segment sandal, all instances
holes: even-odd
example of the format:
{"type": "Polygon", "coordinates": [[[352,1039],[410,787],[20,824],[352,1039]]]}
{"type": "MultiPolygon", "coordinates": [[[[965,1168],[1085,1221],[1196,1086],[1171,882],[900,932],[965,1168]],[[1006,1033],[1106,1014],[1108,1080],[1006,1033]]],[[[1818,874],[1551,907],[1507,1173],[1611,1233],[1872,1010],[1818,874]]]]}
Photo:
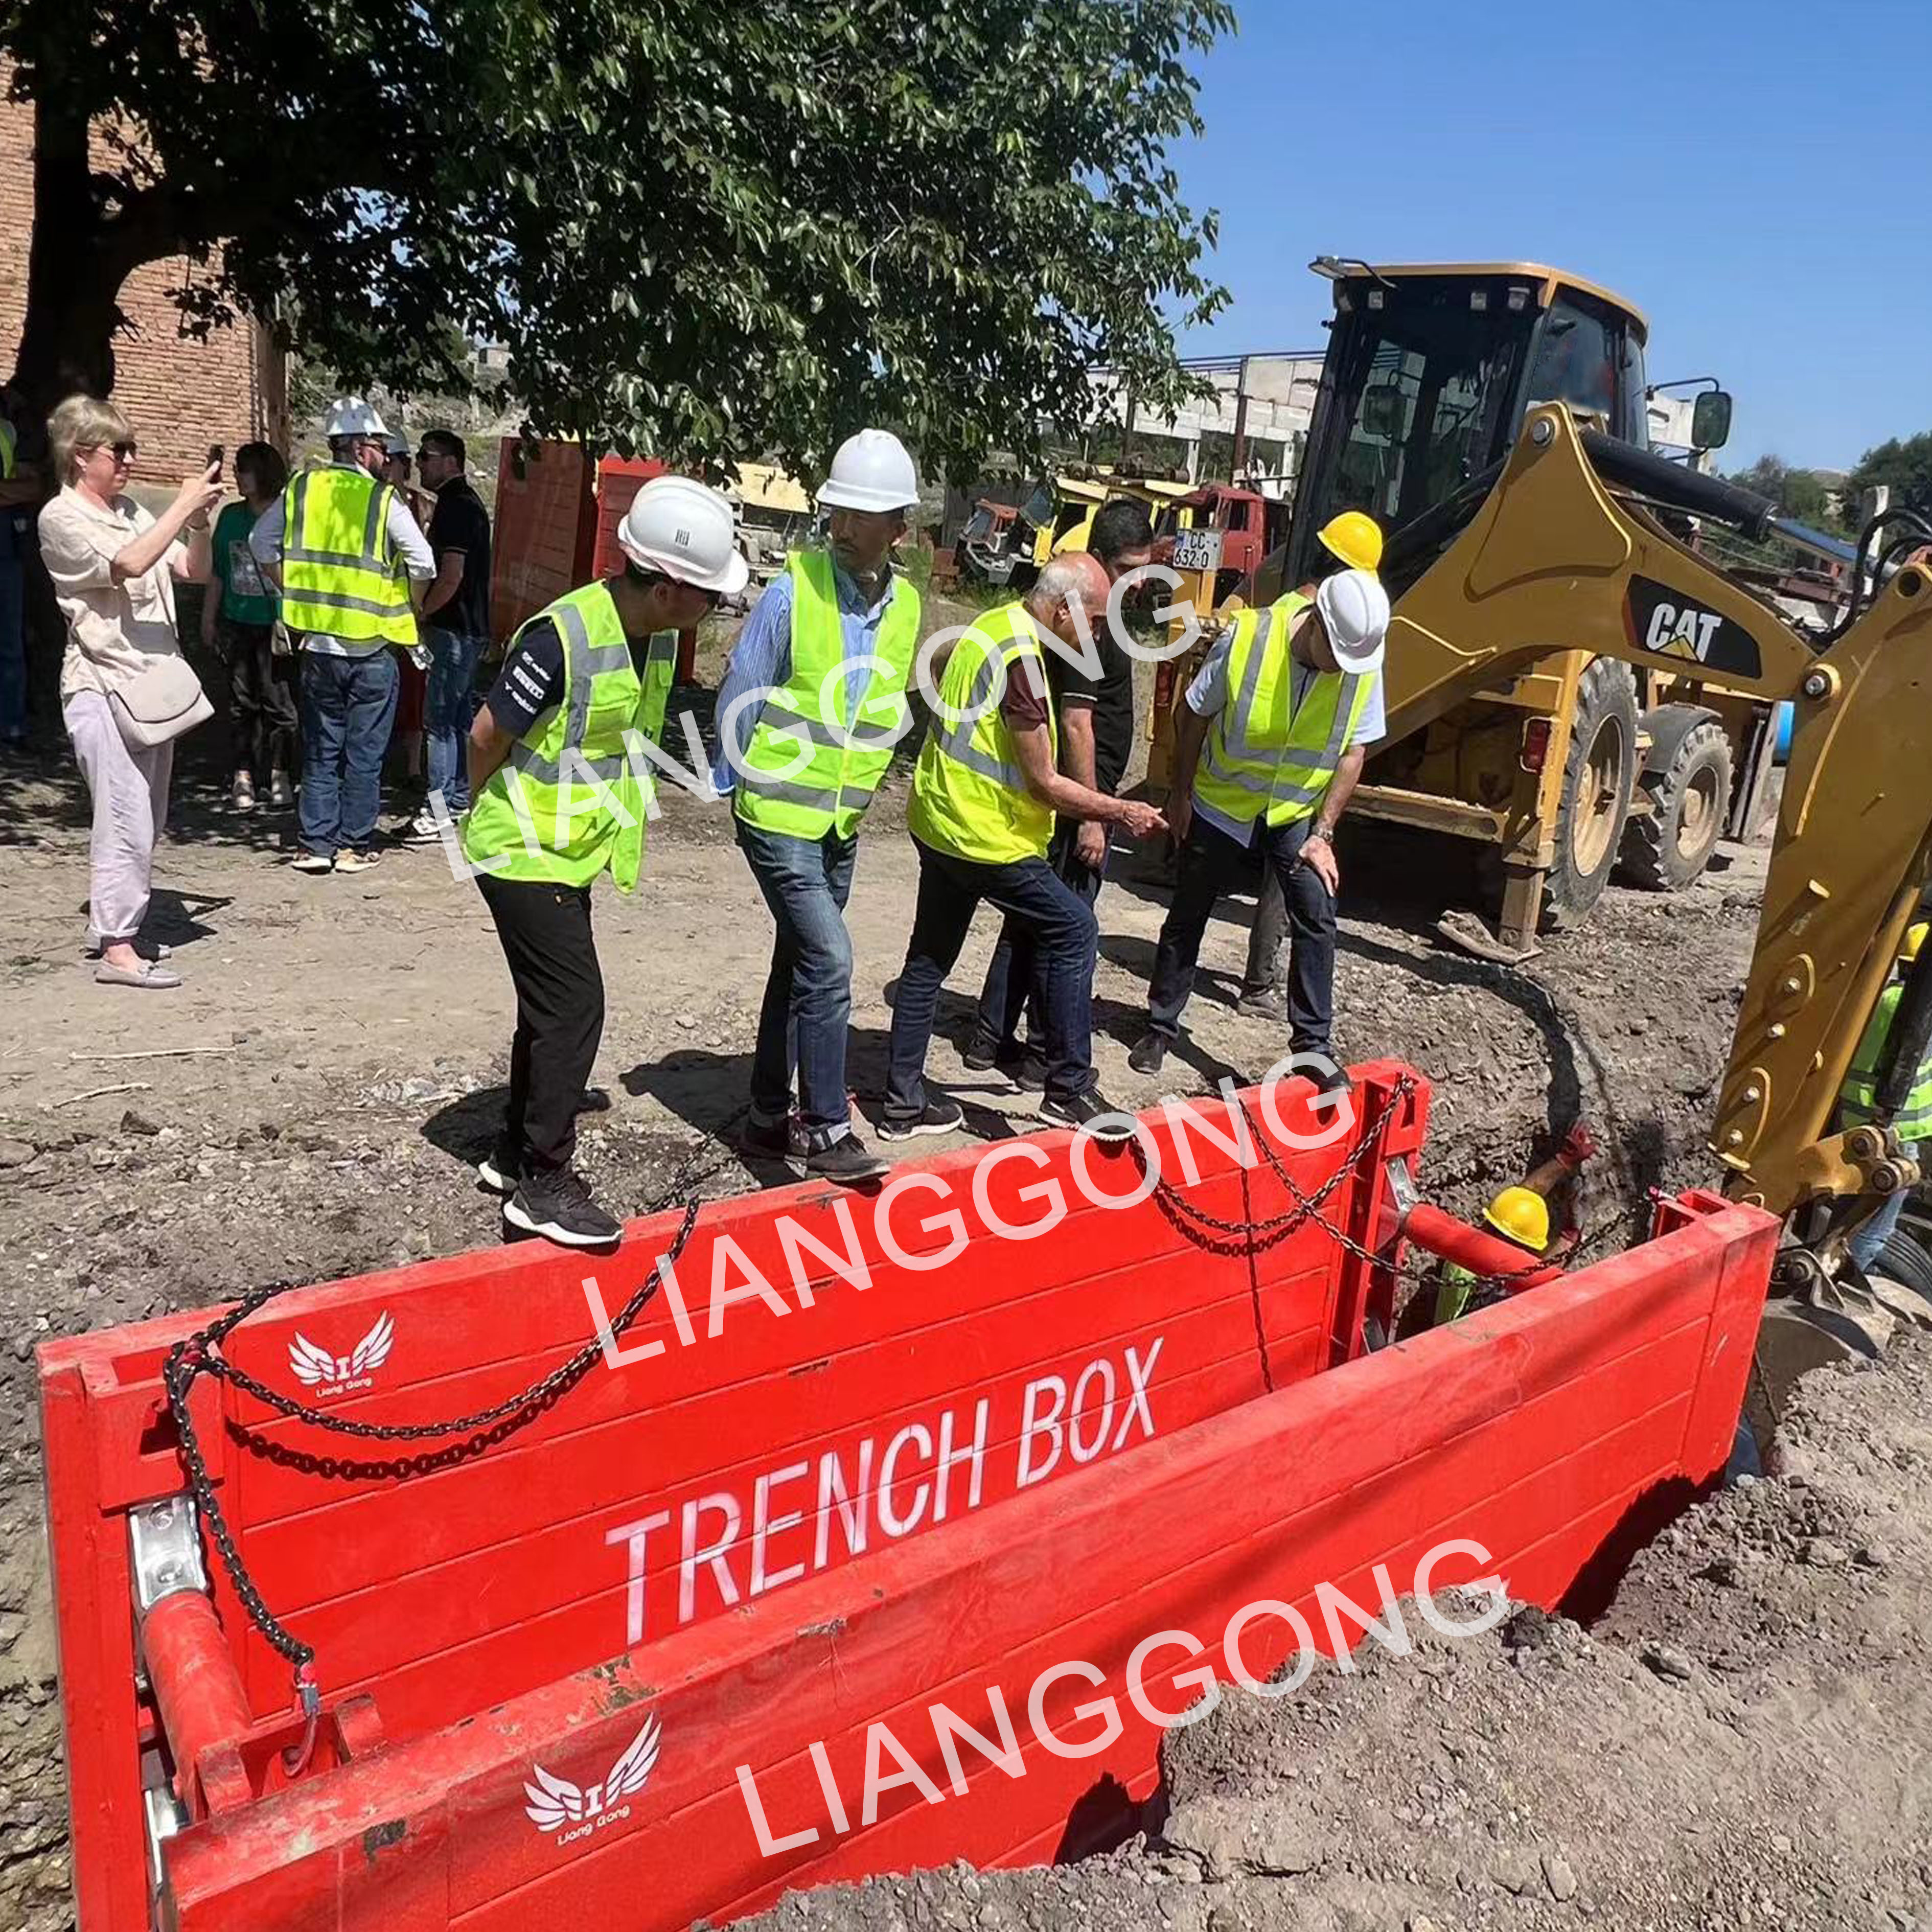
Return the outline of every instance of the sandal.
{"type": "Polygon", "coordinates": [[[115,965],[104,960],[97,965],[94,977],[97,983],[129,986],[148,990],[176,989],[183,983],[180,974],[152,962],[143,961],[138,970],[115,965]]]}

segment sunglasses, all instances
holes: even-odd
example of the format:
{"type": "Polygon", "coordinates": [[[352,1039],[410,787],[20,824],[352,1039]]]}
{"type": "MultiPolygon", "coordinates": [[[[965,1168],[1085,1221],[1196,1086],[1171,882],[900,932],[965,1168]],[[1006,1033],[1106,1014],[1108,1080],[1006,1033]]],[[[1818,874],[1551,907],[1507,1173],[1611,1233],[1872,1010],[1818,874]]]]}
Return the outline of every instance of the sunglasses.
{"type": "Polygon", "coordinates": [[[131,464],[138,453],[138,443],[133,440],[92,446],[96,451],[104,449],[111,451],[118,462],[131,464]]]}

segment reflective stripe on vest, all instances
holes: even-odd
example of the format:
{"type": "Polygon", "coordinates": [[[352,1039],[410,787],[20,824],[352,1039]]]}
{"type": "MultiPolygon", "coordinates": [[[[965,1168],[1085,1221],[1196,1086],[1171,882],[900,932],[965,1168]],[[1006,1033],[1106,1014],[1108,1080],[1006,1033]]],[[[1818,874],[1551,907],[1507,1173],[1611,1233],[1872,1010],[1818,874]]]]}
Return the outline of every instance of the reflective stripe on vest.
{"type": "Polygon", "coordinates": [[[1288,640],[1292,620],[1309,601],[1292,594],[1264,611],[1245,610],[1238,618],[1228,656],[1228,700],[1209,730],[1196,782],[1196,796],[1221,814],[1238,823],[1250,823],[1264,812],[1270,826],[1289,823],[1311,815],[1333,780],[1372,690],[1370,674],[1320,673],[1312,680],[1299,706],[1293,701],[1293,663],[1288,640]]]}
{"type": "Polygon", "coordinates": [[[940,850],[976,862],[1004,863],[1046,854],[1054,814],[1028,791],[1000,706],[1006,678],[1022,674],[1020,661],[1030,660],[1045,692],[1050,758],[1058,764],[1057,725],[1038,633],[1023,604],[1014,603],[992,612],[963,634],[946,668],[938,695],[943,708],[934,711],[915,772],[907,824],[915,836],[940,850]]]}
{"type": "Polygon", "coordinates": [[[921,605],[917,592],[903,577],[896,577],[872,654],[874,658],[856,717],[850,718],[844,630],[830,554],[815,549],[793,554],[788,566],[791,585],[790,670],[786,684],[768,694],[736,771],[736,811],[745,821],[763,830],[817,839],[834,829],[842,838],[851,836],[890,766],[892,748],[905,730],[907,688],[917,639],[921,605]]]}
{"type": "MultiPolygon", "coordinates": [[[[1883,991],[1863,1034],[1840,1092],[1841,1119],[1846,1126],[1873,1120],[1876,1114],[1876,1071],[1902,998],[1903,984],[1895,981],[1883,991]]],[[[1891,1125],[1900,1141],[1915,1142],[1932,1138],[1932,1054],[1918,1067],[1913,1085],[1891,1125]]]]}
{"type": "Polygon", "coordinates": [[[660,740],[676,659],[677,634],[664,631],[650,638],[640,678],[608,588],[602,581],[568,594],[529,621],[553,621],[565,645],[563,700],[536,719],[485,785],[464,826],[464,853],[471,863],[499,878],[584,886],[608,868],[620,891],[634,890],[641,868],[645,822],[654,809],[655,784],[640,740],[660,740]]]}
{"type": "Polygon", "coordinates": [[[418,634],[406,578],[400,573],[388,538],[386,519],[394,491],[358,470],[332,467],[298,472],[284,494],[282,620],[292,630],[320,632],[350,642],[414,644],[418,634]]]}

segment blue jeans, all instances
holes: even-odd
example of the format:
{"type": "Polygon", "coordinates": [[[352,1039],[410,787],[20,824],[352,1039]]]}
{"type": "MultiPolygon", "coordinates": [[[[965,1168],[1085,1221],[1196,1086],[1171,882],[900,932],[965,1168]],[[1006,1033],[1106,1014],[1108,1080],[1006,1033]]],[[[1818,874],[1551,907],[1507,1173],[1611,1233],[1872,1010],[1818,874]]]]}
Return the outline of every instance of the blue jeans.
{"type": "Polygon", "coordinates": [[[1091,1051],[1091,1000],[1097,952],[1097,921],[1091,905],[1065,882],[1043,856],[999,864],[980,863],[943,854],[915,839],[920,870],[913,933],[894,1000],[885,1112],[889,1120],[916,1120],[926,1109],[923,1068],[942,986],[962,949],[979,904],[987,901],[1032,934],[1036,951],[1034,980],[1041,996],[1048,1095],[1068,1098],[1092,1090],[1097,1082],[1091,1051]]]}
{"type": "Polygon", "coordinates": [[[853,951],[843,915],[850,892],[858,841],[829,832],[817,841],[752,827],[734,815],[735,833],[776,923],[776,938],[761,1008],[752,1072],[752,1113],[761,1125],[784,1121],[790,1112],[795,1074],[799,1114],[810,1148],[815,1152],[844,1136],[850,1125],[846,1068],[853,951]]]}
{"type": "Polygon", "coordinates": [[[303,739],[303,773],[299,805],[300,842],[308,850],[331,857],[342,849],[365,850],[373,844],[380,805],[381,768],[391,734],[400,685],[398,659],[385,647],[359,657],[342,657],[304,650],[300,692],[303,739]]]}
{"type": "Polygon", "coordinates": [[[1906,1198],[1905,1190],[1892,1193],[1883,1206],[1860,1226],[1847,1242],[1847,1254],[1862,1271],[1868,1271],[1874,1265],[1886,1240],[1898,1227],[1906,1198]]]}
{"type": "Polygon", "coordinates": [[[424,704],[428,788],[432,793],[442,791],[448,813],[455,816],[467,810],[470,802],[465,741],[477,706],[473,690],[475,673],[485,640],[430,626],[424,634],[431,656],[424,704]]]}
{"type": "MultiPolygon", "coordinates": [[[[1028,1021],[1029,1046],[1037,1052],[1046,1034],[1043,1011],[1036,972],[1037,950],[1031,929],[1024,922],[1010,916],[1004,920],[983,986],[974,1030],[974,1044],[1004,1058],[1017,1058],[1021,1051],[1018,1029],[1023,1012],[1028,1021]]],[[[1076,894],[1090,905],[1096,900],[1106,871],[1085,865],[1076,851],[1080,822],[1068,819],[1058,824],[1047,856],[1052,868],[1076,894]]]]}
{"type": "MultiPolygon", "coordinates": [[[[27,674],[24,627],[24,569],[17,555],[0,555],[0,742],[24,738],[27,727],[27,674]]],[[[11,517],[11,511],[0,508],[0,518],[11,517]]]]}

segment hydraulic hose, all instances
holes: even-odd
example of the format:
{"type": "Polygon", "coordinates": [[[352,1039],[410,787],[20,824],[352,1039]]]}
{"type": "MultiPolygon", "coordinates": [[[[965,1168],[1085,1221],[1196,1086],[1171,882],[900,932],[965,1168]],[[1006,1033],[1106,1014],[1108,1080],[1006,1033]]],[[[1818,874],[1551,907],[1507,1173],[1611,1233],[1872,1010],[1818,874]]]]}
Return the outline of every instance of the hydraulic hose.
{"type": "Polygon", "coordinates": [[[1874,1084],[1874,1110],[1877,1124],[1888,1126],[1905,1106],[1932,1040],[1932,945],[1924,947],[1909,968],[1892,1024],[1879,1058],[1874,1084]]]}

